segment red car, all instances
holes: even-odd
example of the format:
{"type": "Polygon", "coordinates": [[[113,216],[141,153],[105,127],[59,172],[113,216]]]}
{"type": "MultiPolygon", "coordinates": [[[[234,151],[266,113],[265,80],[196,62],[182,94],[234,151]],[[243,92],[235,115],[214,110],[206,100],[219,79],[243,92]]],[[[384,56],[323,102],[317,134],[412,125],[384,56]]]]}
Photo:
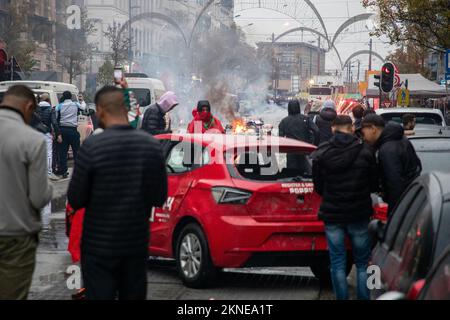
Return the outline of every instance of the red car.
{"type": "MultiPolygon", "coordinates": [[[[315,146],[293,140],[269,136],[261,138],[254,136],[169,134],[157,136],[163,146],[168,174],[169,196],[163,208],[155,208],[151,214],[149,256],[175,259],[180,277],[187,287],[201,288],[211,284],[220,269],[263,266],[309,266],[316,277],[325,282],[330,282],[329,259],[323,222],[317,220],[321,199],[314,191],[309,154],[315,150],[315,146]]],[[[352,263],[350,253],[346,272],[351,270],[352,263]]]]}
{"type": "MultiPolygon", "coordinates": [[[[202,287],[210,283],[220,269],[256,266],[310,266],[316,277],[323,280],[329,280],[329,261],[323,223],[318,220],[318,211],[321,199],[314,191],[311,172],[311,165],[308,156],[316,147],[299,141],[269,136],[262,138],[245,136],[219,135],[158,135],[157,137],[165,147],[169,185],[169,199],[163,208],[158,208],[152,213],[150,255],[175,259],[180,276],[188,287],[202,287]]],[[[352,265],[349,260],[349,272],[352,265]]]]}

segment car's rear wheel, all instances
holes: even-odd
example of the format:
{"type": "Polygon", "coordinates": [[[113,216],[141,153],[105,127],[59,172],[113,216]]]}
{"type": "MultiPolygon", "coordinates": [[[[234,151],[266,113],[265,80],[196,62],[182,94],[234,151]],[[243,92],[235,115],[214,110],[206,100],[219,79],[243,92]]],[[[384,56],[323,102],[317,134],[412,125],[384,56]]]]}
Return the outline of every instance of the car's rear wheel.
{"type": "Polygon", "coordinates": [[[183,228],[178,237],[176,248],[176,262],[179,275],[183,281],[184,285],[191,288],[204,288],[212,285],[218,274],[218,269],[213,265],[207,241],[203,232],[199,225],[195,224],[189,224],[183,228]]]}
{"type": "MultiPolygon", "coordinates": [[[[325,258],[319,259],[318,261],[310,266],[312,272],[316,278],[320,281],[321,285],[328,286],[332,284],[330,269],[330,263],[329,256],[325,258]]],[[[350,273],[352,269],[353,265],[353,260],[350,253],[347,253],[346,273],[347,277],[350,273]]]]}

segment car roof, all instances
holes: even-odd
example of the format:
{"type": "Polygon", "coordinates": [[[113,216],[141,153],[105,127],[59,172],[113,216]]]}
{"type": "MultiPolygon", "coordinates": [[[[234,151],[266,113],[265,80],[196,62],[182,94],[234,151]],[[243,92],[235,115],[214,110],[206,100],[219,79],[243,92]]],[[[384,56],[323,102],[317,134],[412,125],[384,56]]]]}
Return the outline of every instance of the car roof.
{"type": "Polygon", "coordinates": [[[287,148],[299,148],[311,151],[315,150],[316,146],[304,142],[291,139],[274,136],[263,136],[259,138],[256,136],[234,135],[208,134],[166,134],[157,136],[158,139],[169,139],[173,141],[187,141],[192,142],[206,146],[214,146],[214,148],[224,150],[236,148],[257,147],[261,147],[277,145],[287,148]]]}
{"type": "Polygon", "coordinates": [[[412,140],[421,139],[442,138],[450,138],[450,128],[446,127],[447,128],[441,128],[433,129],[426,127],[428,128],[417,129],[417,128],[413,131],[415,131],[415,135],[408,136],[408,138],[412,140]]]}
{"type": "Polygon", "coordinates": [[[376,110],[377,115],[378,114],[393,113],[430,113],[437,114],[442,116],[442,112],[438,109],[425,108],[411,107],[402,107],[400,108],[383,108],[376,110]]]}

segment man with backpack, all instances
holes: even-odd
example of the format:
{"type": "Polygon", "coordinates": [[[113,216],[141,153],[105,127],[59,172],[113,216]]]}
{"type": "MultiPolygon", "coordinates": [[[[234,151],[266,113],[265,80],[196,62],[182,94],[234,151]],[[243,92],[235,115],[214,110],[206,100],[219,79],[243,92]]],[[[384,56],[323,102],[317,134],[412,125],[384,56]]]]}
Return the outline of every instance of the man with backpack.
{"type": "Polygon", "coordinates": [[[316,124],[307,116],[301,114],[300,104],[298,100],[291,100],[288,105],[288,111],[289,115],[280,122],[279,129],[279,136],[306,142],[308,143],[317,145],[318,141],[319,130],[316,124]]]}
{"type": "MultiPolygon", "coordinates": [[[[319,135],[319,129],[309,117],[301,114],[300,104],[298,100],[291,100],[288,105],[288,109],[289,115],[280,122],[279,129],[279,136],[305,142],[311,144],[318,145],[319,135]]],[[[292,154],[288,154],[287,159],[287,168],[298,170],[302,172],[306,172],[309,166],[305,159],[302,155],[292,154]]]]}

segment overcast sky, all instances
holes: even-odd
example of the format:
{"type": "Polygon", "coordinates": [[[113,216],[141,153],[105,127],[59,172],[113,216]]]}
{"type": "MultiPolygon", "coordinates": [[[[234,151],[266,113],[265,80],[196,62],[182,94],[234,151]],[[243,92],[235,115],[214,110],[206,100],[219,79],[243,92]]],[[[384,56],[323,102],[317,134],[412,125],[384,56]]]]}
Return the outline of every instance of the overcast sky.
{"type": "MultiPolygon", "coordinates": [[[[251,5],[255,7],[259,0],[235,0],[235,15],[241,15],[235,18],[236,23],[241,26],[247,35],[248,42],[253,44],[259,41],[268,41],[272,33],[278,35],[290,29],[302,26],[311,26],[323,31],[313,12],[308,7],[303,0],[262,0],[261,3],[276,8],[281,8],[299,17],[299,22],[283,14],[271,10],[255,8],[248,9],[251,5]],[[248,10],[241,11],[242,7],[248,10]]],[[[351,17],[368,11],[363,7],[360,0],[312,0],[322,17],[330,37],[333,37],[340,25],[351,17]]],[[[366,27],[367,21],[356,23],[348,28],[338,39],[336,45],[344,62],[355,51],[369,49],[369,33],[366,27]]],[[[373,37],[373,50],[384,56],[395,48],[386,43],[387,39],[373,37]]],[[[336,53],[327,53],[326,69],[337,69],[339,65],[336,53]]],[[[301,41],[301,32],[286,36],[280,41],[301,41]]],[[[367,69],[369,60],[368,55],[362,55],[354,59],[360,59],[363,68],[367,69]]],[[[318,38],[310,33],[304,33],[304,42],[311,42],[318,38]]],[[[379,67],[382,63],[374,57],[373,61],[374,67],[379,67]]],[[[371,27],[371,21],[367,25],[371,27]]]]}

